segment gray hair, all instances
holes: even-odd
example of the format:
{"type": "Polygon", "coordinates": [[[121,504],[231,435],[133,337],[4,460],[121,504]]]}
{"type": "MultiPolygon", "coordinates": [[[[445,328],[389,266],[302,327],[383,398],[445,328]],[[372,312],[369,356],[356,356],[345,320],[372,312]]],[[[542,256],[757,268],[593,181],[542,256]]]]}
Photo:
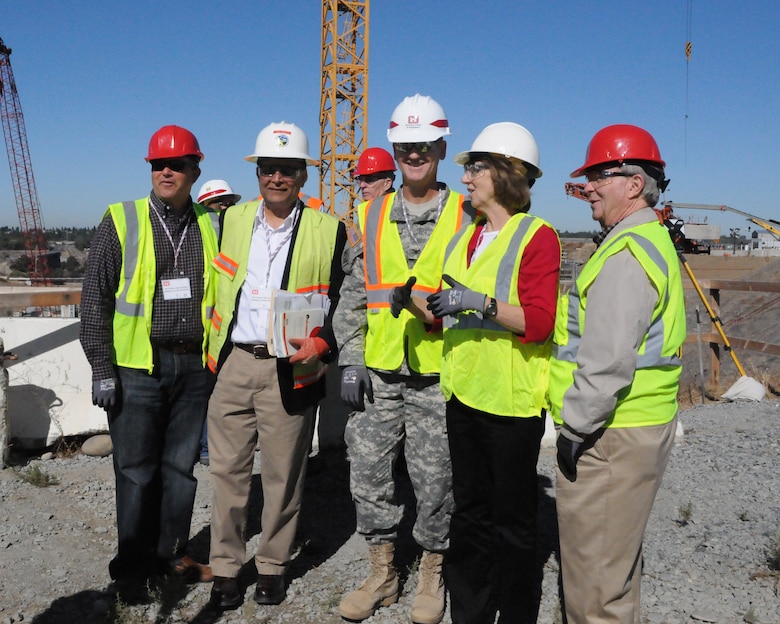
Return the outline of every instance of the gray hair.
{"type": "Polygon", "coordinates": [[[655,207],[659,199],[660,192],[657,180],[648,174],[640,165],[634,164],[624,164],[620,170],[630,175],[641,175],[644,180],[644,188],[642,193],[642,197],[647,203],[649,207],[655,207]]]}

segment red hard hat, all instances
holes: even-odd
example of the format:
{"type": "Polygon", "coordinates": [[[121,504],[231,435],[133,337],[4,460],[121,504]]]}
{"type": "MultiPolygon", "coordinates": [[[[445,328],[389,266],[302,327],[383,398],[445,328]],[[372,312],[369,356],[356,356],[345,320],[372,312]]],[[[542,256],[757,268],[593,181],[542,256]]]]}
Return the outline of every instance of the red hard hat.
{"type": "Polygon", "coordinates": [[[640,161],[652,163],[664,168],[665,164],[660,155],[660,151],[656,142],[650,133],[643,129],[633,125],[619,124],[606,127],[597,132],[591,140],[587,149],[585,163],[569,175],[573,178],[584,175],[585,171],[599,165],[615,162],[619,163],[640,161]]]}
{"type": "Polygon", "coordinates": [[[203,160],[204,156],[200,150],[197,138],[187,129],[174,125],[169,125],[161,128],[152,135],[149,143],[148,156],[144,159],[148,162],[152,160],[167,158],[177,158],[187,156],[197,156],[199,160],[203,160]]]}
{"type": "Polygon", "coordinates": [[[392,155],[382,148],[374,147],[367,149],[362,153],[352,174],[352,176],[369,175],[374,173],[396,171],[395,162],[392,155]]]}

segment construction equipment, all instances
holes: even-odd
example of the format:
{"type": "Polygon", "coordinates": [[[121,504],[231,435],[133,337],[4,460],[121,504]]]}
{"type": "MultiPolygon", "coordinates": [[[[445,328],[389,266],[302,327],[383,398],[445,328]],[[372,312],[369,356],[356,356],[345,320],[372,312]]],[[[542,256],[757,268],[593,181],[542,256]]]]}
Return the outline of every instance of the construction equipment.
{"type": "Polygon", "coordinates": [[[765,219],[744,211],[725,205],[695,204],[668,201],[664,203],[664,207],[695,210],[705,210],[727,212],[731,212],[745,216],[747,220],[770,232],[776,239],[780,240],[780,221],[772,219],[765,219]]]}
{"type": "Polygon", "coordinates": [[[322,38],[320,126],[320,197],[326,200],[330,213],[349,223],[353,221],[356,202],[361,200],[352,175],[358,155],[364,150],[367,140],[369,17],[369,0],[322,0],[322,38]]]}
{"type": "Polygon", "coordinates": [[[6,46],[0,37],[0,110],[16,203],[28,261],[28,273],[32,282],[41,285],[51,285],[48,251],[29,151],[24,121],[19,97],[10,62],[11,49],[6,46]]]}

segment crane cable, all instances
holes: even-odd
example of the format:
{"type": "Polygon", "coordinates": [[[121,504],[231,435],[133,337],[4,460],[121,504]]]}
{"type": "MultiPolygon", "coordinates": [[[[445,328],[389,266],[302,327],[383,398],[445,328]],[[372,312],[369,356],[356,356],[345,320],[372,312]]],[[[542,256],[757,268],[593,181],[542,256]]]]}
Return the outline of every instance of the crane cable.
{"type": "Polygon", "coordinates": [[[689,108],[689,65],[692,51],[691,32],[693,0],[687,0],[687,14],[685,54],[686,54],[686,82],[685,105],[684,149],[684,162],[687,167],[687,139],[689,108]]]}

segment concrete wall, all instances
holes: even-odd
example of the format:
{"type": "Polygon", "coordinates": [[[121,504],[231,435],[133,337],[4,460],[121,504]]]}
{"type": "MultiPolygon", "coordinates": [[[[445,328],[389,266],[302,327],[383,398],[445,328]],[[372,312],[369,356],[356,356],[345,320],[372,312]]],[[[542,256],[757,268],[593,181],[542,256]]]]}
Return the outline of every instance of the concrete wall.
{"type": "Polygon", "coordinates": [[[91,370],[78,341],[79,319],[41,318],[23,318],[0,318],[0,334],[5,350],[14,352],[18,359],[4,363],[9,379],[6,401],[7,435],[11,443],[24,448],[43,448],[52,444],[62,437],[108,431],[106,413],[91,403],[91,370]]]}

